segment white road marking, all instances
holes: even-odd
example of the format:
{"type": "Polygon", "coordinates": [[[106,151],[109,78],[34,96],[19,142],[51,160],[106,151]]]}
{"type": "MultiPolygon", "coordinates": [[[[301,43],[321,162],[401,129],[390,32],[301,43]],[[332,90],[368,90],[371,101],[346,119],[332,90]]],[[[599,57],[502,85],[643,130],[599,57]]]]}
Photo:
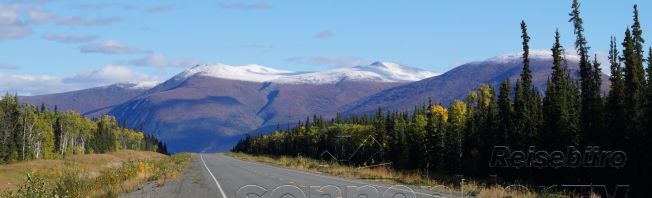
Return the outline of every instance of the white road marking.
{"type": "Polygon", "coordinates": [[[200,157],[206,169],[209,173],[212,178],[216,184],[219,190],[220,191],[223,198],[227,198],[227,197],[224,192],[222,188],[221,187],[221,186],[216,178],[207,166],[203,158],[203,155],[200,155],[200,157]]]}

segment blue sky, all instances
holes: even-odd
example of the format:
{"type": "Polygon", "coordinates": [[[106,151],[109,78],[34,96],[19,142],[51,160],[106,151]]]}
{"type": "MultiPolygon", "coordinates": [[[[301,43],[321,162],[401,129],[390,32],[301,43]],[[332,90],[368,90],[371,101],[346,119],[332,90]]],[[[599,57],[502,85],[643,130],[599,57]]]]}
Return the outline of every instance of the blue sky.
{"type": "MultiPolygon", "coordinates": [[[[299,71],[313,71],[342,66],[349,66],[377,61],[389,61],[437,72],[444,72],[462,63],[514,52],[521,50],[519,23],[522,18],[528,23],[532,49],[550,49],[555,28],[559,28],[564,46],[570,51],[573,43],[572,24],[568,22],[571,1],[524,1],[520,0],[472,1],[191,1],[94,1],[0,1],[0,91],[18,92],[21,96],[66,91],[126,81],[162,81],[195,64],[202,63],[222,63],[236,65],[254,63],[276,68],[299,71]]],[[[651,33],[652,5],[649,1],[584,1],[581,6],[589,44],[594,52],[602,53],[607,50],[610,36],[615,35],[620,40],[627,25],[631,25],[632,5],[638,3],[645,36],[651,33]]]]}

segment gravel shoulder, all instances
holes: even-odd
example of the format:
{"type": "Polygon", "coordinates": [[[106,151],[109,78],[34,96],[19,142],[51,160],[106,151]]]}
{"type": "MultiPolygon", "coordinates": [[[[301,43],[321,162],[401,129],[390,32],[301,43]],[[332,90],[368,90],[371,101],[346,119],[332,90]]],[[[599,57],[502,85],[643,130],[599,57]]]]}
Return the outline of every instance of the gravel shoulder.
{"type": "Polygon", "coordinates": [[[149,182],[140,187],[135,191],[130,193],[121,195],[121,197],[128,198],[175,198],[198,197],[215,197],[220,195],[214,188],[213,181],[209,180],[209,177],[205,177],[206,171],[199,156],[195,156],[187,166],[175,179],[171,179],[164,182],[156,181],[149,182]]]}

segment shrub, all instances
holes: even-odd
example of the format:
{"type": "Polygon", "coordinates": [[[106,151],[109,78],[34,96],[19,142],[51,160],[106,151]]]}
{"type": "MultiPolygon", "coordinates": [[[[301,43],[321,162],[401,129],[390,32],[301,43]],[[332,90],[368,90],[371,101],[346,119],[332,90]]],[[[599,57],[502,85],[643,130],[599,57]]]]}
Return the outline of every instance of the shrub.
{"type": "Polygon", "coordinates": [[[28,173],[26,177],[26,181],[15,191],[9,191],[4,193],[1,197],[12,198],[47,198],[54,197],[53,195],[46,187],[45,179],[41,177],[36,176],[32,173],[28,173]]]}

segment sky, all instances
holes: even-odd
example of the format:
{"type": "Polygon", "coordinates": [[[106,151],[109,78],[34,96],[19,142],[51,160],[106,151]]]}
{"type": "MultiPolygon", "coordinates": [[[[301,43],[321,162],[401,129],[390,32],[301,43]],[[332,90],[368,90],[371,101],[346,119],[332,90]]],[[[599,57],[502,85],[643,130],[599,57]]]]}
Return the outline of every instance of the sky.
{"type": "MultiPolygon", "coordinates": [[[[103,1],[66,1],[60,0],[14,1],[0,0],[0,92],[34,95],[69,91],[121,82],[163,81],[196,64],[221,63],[232,65],[257,64],[275,68],[297,71],[318,71],[334,67],[353,66],[379,61],[390,61],[413,67],[442,73],[464,63],[521,51],[520,21],[525,19],[531,37],[530,48],[546,50],[552,46],[554,31],[559,28],[566,51],[572,51],[574,39],[572,24],[568,22],[571,0],[539,1],[505,0],[487,1],[394,1],[372,0],[348,1],[344,0],[314,1],[103,1]]],[[[626,27],[632,23],[632,5],[638,3],[645,38],[652,30],[652,3],[648,1],[585,1],[580,5],[589,47],[603,60],[612,34],[621,42],[626,27]]]]}

